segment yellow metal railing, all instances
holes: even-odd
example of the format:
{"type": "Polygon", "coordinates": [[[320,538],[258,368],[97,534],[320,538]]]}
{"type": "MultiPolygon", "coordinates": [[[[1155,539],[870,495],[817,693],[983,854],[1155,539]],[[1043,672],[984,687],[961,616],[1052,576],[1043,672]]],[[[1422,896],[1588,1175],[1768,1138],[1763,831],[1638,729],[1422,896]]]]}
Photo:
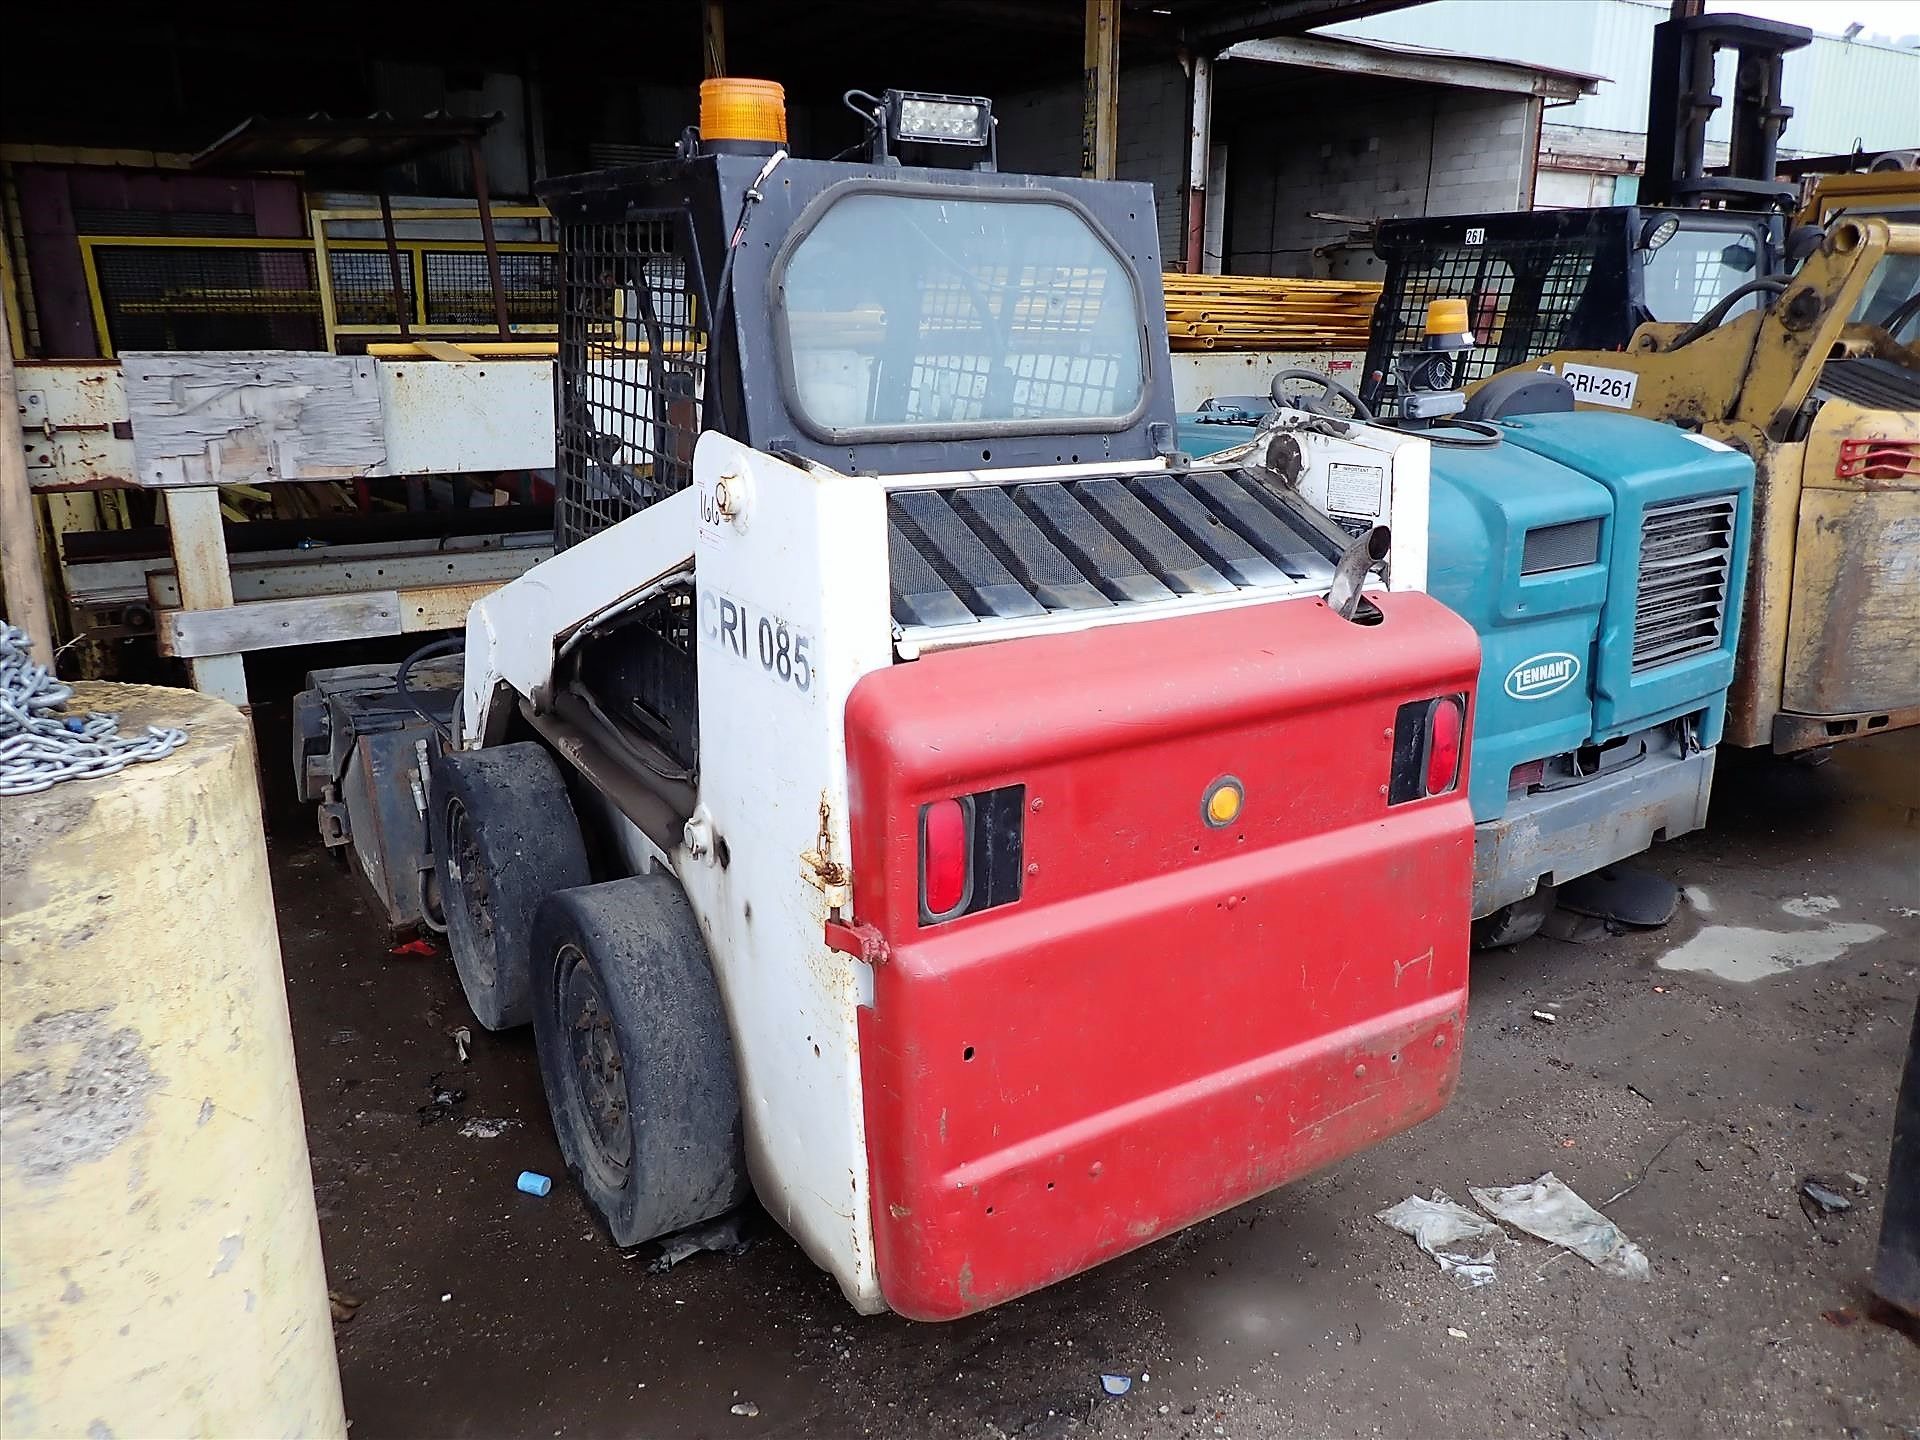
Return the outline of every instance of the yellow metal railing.
{"type": "MultiPolygon", "coordinates": [[[[491,285],[476,293],[484,299],[489,318],[479,323],[445,323],[433,321],[430,312],[431,287],[425,258],[431,253],[485,255],[482,241],[396,240],[406,277],[402,284],[410,291],[414,307],[407,330],[424,335],[469,335],[493,329],[491,285]]],[[[331,275],[331,254],[341,251],[388,251],[386,240],[334,240],[327,235],[329,224],[353,222],[375,222],[478,221],[479,211],[471,206],[394,210],[387,218],[376,208],[313,210],[310,214],[316,273],[331,275]]],[[[331,287],[322,287],[323,316],[329,349],[337,349],[339,335],[400,336],[400,326],[390,323],[341,323],[331,287]]],[[[504,260],[509,255],[538,254],[557,255],[557,246],[551,242],[497,242],[495,248],[504,260]]],[[[551,218],[544,206],[489,206],[492,220],[551,218]]],[[[515,334],[556,334],[560,300],[556,289],[550,311],[553,319],[509,325],[515,334]]]]}
{"type": "MultiPolygon", "coordinates": [[[[92,316],[102,354],[111,359],[122,346],[114,320],[131,318],[191,320],[245,316],[310,322],[321,349],[338,350],[341,336],[400,338],[386,240],[377,238],[336,239],[327,233],[330,224],[381,218],[378,210],[315,210],[312,238],[85,235],[77,237],[92,316]],[[261,257],[261,267],[209,264],[209,276],[188,279],[182,266],[131,279],[112,275],[113,258],[143,251],[185,255],[261,257]],[[340,263],[344,257],[364,258],[365,282],[354,285],[340,263]],[[300,268],[274,276],[263,272],[278,255],[300,268]]],[[[478,240],[396,238],[393,245],[402,262],[402,304],[408,309],[406,332],[427,336],[478,335],[496,330],[491,285],[484,263],[473,264],[486,250],[478,240]],[[457,258],[477,275],[448,277],[449,260],[457,258]],[[448,321],[438,317],[450,311],[470,313],[471,320],[448,321]]],[[[553,283],[506,287],[508,306],[523,317],[509,324],[515,335],[555,335],[559,308],[557,268],[549,271],[553,283]],[[538,318],[525,314],[532,303],[538,318]]],[[[557,245],[542,241],[500,241],[495,248],[506,265],[525,256],[557,256],[557,245]]],[[[395,211],[395,222],[476,219],[471,207],[395,211]]],[[[538,206],[498,206],[491,211],[497,219],[544,218],[548,212],[538,206]]]]}

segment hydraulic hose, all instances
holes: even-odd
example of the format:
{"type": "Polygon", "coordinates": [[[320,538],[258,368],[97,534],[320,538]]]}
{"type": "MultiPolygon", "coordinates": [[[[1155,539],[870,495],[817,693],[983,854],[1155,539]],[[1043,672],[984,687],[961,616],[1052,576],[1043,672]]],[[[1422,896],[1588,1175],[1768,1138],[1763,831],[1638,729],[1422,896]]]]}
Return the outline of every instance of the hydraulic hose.
{"type": "MultiPolygon", "coordinates": [[[[710,350],[717,350],[721,344],[726,312],[731,300],[731,282],[736,256],[750,223],[753,206],[764,198],[761,189],[776,168],[788,158],[788,151],[781,147],[773,153],[744,192],[730,237],[711,305],[711,317],[706,327],[710,350]]],[[[725,393],[725,385],[713,385],[710,391],[715,409],[721,411],[722,424],[704,427],[724,430],[724,403],[715,404],[725,393]]]]}
{"type": "Polygon", "coordinates": [[[458,743],[449,728],[427,710],[411,688],[409,681],[412,670],[418,663],[437,656],[461,652],[465,646],[465,638],[463,634],[447,637],[430,643],[414,651],[403,660],[395,676],[396,689],[404,703],[430,725],[450,744],[458,743]]]}
{"type": "Polygon", "coordinates": [[[1403,417],[1384,417],[1373,423],[1408,435],[1426,439],[1433,445],[1454,448],[1487,448],[1501,444],[1504,438],[1498,427],[1491,422],[1468,419],[1445,419],[1422,425],[1409,424],[1403,417]]]}
{"type": "Polygon", "coordinates": [[[1751,294],[1767,291],[1777,294],[1784,291],[1790,283],[1790,277],[1783,275],[1771,275],[1756,278],[1737,287],[1722,297],[1717,303],[1679,335],[1667,348],[1669,353],[1691,343],[1718,326],[1737,303],[1751,294]]]}

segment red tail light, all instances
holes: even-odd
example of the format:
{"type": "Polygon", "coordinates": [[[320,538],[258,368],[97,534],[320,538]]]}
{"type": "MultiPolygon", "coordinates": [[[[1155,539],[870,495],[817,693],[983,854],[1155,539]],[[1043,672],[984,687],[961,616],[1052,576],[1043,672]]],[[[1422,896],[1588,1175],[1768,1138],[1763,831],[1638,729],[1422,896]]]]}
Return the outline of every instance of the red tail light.
{"type": "Polygon", "coordinates": [[[1456,694],[1402,703],[1396,713],[1388,797],[1391,806],[1453,791],[1457,787],[1465,741],[1465,695],[1456,694]]]}
{"type": "Polygon", "coordinates": [[[1444,697],[1434,702],[1429,720],[1429,735],[1424,777],[1426,793],[1433,796],[1452,790],[1457,778],[1462,745],[1464,718],[1463,706],[1457,697],[1444,697]]]}
{"type": "Polygon", "coordinates": [[[961,910],[968,897],[970,860],[972,847],[968,806],[960,799],[942,799],[921,807],[921,905],[924,921],[943,919],[961,910]]]}

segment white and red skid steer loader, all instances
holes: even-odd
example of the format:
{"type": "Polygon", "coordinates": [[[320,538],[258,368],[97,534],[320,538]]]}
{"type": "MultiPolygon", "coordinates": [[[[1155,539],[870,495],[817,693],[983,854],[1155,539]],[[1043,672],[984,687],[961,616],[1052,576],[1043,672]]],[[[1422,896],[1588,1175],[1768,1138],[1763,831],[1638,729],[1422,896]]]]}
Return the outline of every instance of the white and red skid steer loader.
{"type": "MultiPolygon", "coordinates": [[[[452,741],[433,762],[426,796],[434,874],[462,984],[484,1025],[531,1024],[568,1170],[619,1245],[712,1218],[753,1192],[860,1310],[953,1318],[1037,1289],[1294,1179],[1433,1115],[1454,1088],[1465,1019],[1472,828],[1462,781],[1479,652],[1471,629],[1423,593],[1358,593],[1368,553],[1247,456],[1215,466],[1176,454],[1153,201],[1147,186],[889,163],[933,134],[992,134],[982,101],[891,94],[874,105],[872,155],[858,163],[793,160],[768,141],[710,136],[672,161],[546,185],[563,236],[556,554],[472,609],[452,741]]],[[[1303,469],[1356,460],[1358,441],[1305,434],[1303,469]]],[[[1420,446],[1369,455],[1408,493],[1423,479],[1420,446]]]]}

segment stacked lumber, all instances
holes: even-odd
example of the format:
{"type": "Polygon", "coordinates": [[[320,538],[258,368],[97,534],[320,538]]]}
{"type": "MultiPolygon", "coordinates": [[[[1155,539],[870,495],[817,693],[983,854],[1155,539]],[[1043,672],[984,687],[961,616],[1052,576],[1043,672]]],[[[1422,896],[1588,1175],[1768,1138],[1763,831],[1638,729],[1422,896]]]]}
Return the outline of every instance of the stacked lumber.
{"type": "Polygon", "coordinates": [[[1170,341],[1174,350],[1216,349],[1241,350],[1366,349],[1371,313],[1383,287],[1377,282],[1277,277],[1168,273],[1162,276],[1170,341]]]}

